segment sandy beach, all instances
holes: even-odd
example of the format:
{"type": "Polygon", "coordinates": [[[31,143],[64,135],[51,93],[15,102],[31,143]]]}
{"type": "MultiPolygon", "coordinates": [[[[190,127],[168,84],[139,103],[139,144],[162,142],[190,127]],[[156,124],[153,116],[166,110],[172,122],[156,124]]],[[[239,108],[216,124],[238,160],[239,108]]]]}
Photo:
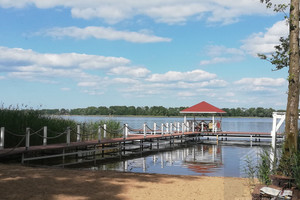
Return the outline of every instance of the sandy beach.
{"type": "Polygon", "coordinates": [[[25,167],[18,165],[8,165],[0,164],[0,199],[35,200],[89,200],[93,199],[132,200],[154,200],[158,199],[171,200],[207,199],[222,200],[241,200],[252,199],[249,191],[248,180],[243,178],[194,176],[186,176],[150,174],[127,173],[111,171],[93,171],[66,169],[40,168],[25,167]]]}

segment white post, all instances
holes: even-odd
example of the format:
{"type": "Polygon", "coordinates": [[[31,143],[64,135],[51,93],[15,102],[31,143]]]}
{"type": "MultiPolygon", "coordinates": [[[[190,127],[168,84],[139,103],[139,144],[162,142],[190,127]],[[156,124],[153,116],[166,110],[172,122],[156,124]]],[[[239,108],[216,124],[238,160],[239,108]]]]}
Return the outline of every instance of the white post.
{"type": "Polygon", "coordinates": [[[184,134],[185,128],[184,129],[185,123],[183,121],[182,126],[182,134],[184,134]]]}
{"type": "Polygon", "coordinates": [[[5,127],[1,127],[0,140],[0,149],[4,149],[4,143],[5,131],[5,127]]]}
{"type": "Polygon", "coordinates": [[[106,138],[106,134],[107,130],[106,132],[107,125],[105,123],[103,126],[104,131],[103,138],[106,138]]]}
{"type": "Polygon", "coordinates": [[[156,135],[156,131],[157,125],[154,121],[154,127],[153,125],[154,131],[154,135],[156,135]]]}
{"type": "Polygon", "coordinates": [[[215,119],[213,114],[212,119],[212,132],[215,132],[215,119]]]}
{"type": "Polygon", "coordinates": [[[80,124],[78,124],[77,127],[77,142],[80,142],[80,124]]]}
{"type": "Polygon", "coordinates": [[[161,135],[165,134],[164,133],[164,124],[162,122],[161,127],[161,135]]]}
{"type": "Polygon", "coordinates": [[[44,126],[43,133],[43,144],[44,146],[47,145],[47,126],[44,126]]]}
{"type": "Polygon", "coordinates": [[[67,133],[66,138],[66,142],[69,146],[70,142],[70,127],[67,127],[67,133]]]}
{"type": "Polygon", "coordinates": [[[192,122],[192,132],[195,132],[195,122],[192,122]]]}
{"type": "Polygon", "coordinates": [[[186,127],[186,131],[188,132],[190,131],[190,123],[188,121],[186,124],[187,129],[186,127]]]}
{"type": "Polygon", "coordinates": [[[128,136],[129,131],[128,126],[128,124],[125,124],[125,138],[129,137],[128,136]]]}
{"type": "Polygon", "coordinates": [[[30,145],[30,128],[26,128],[26,143],[25,141],[26,145],[25,147],[26,149],[27,150],[28,150],[30,145]]]}
{"type": "Polygon", "coordinates": [[[101,140],[101,126],[98,126],[98,141],[100,144],[101,140]]]}
{"type": "Polygon", "coordinates": [[[170,133],[172,136],[173,130],[173,123],[170,123],[170,133]]]}
{"type": "Polygon", "coordinates": [[[177,133],[181,132],[180,131],[180,124],[181,123],[177,122],[177,133]]]}
{"type": "Polygon", "coordinates": [[[146,123],[144,123],[143,127],[144,137],[146,137],[146,123]]]}
{"type": "Polygon", "coordinates": [[[205,131],[204,130],[204,122],[201,122],[201,132],[205,131]]]}
{"type": "Polygon", "coordinates": [[[166,132],[168,135],[169,131],[169,123],[166,123],[166,132]]]}
{"type": "Polygon", "coordinates": [[[271,134],[272,138],[272,142],[271,142],[272,147],[270,155],[271,165],[271,169],[273,169],[273,163],[275,162],[276,154],[276,129],[277,117],[277,113],[273,113],[272,117],[273,117],[272,129],[271,134]]]}

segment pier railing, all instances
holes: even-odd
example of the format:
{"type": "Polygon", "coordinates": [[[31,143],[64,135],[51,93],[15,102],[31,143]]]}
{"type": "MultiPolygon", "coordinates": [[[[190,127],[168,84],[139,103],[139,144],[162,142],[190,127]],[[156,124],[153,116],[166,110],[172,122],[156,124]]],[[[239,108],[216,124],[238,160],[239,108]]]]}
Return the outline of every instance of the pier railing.
{"type": "Polygon", "coordinates": [[[31,146],[31,139],[33,136],[41,138],[41,145],[46,146],[49,140],[60,138],[65,138],[65,142],[68,146],[72,142],[80,142],[92,140],[96,140],[100,143],[102,139],[107,139],[108,135],[115,135],[121,133],[123,138],[125,139],[133,135],[144,135],[145,138],[148,135],[155,135],[159,134],[163,136],[163,135],[167,134],[180,133],[184,134],[186,132],[195,132],[195,124],[187,122],[188,123],[173,122],[169,123],[162,123],[160,127],[155,123],[153,124],[153,128],[148,126],[145,122],[142,127],[139,129],[132,128],[127,125],[129,124],[124,124],[120,129],[116,130],[110,130],[107,128],[107,124],[100,125],[97,130],[92,130],[88,133],[82,132],[82,127],[78,124],[76,128],[67,127],[63,132],[57,132],[49,130],[47,126],[42,127],[37,131],[32,130],[30,127],[26,128],[25,133],[21,134],[18,134],[6,129],[5,127],[0,127],[0,150],[6,147],[5,139],[7,135],[11,135],[18,138],[17,140],[17,144],[9,147],[12,150],[22,146],[28,150],[31,146]],[[77,138],[73,141],[71,141],[71,133],[74,133],[72,138],[77,138]]]}

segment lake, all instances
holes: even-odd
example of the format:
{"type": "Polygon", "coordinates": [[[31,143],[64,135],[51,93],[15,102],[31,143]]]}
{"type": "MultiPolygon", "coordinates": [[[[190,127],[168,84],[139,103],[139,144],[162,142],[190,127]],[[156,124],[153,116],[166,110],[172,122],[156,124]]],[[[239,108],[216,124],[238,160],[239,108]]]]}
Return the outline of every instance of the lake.
{"type": "MultiPolygon", "coordinates": [[[[94,170],[114,170],[127,172],[150,173],[184,175],[188,175],[234,177],[245,177],[245,168],[247,164],[246,160],[250,160],[255,164],[257,161],[262,148],[267,148],[260,146],[250,146],[249,144],[241,145],[225,145],[207,144],[203,143],[201,144],[196,144],[171,150],[154,152],[153,154],[142,157],[132,158],[125,160],[119,160],[117,159],[112,162],[101,162],[87,166],[79,166],[79,168],[94,170]]],[[[79,122],[92,122],[102,120],[115,120],[123,124],[127,123],[130,127],[137,128],[142,128],[144,123],[151,127],[155,121],[157,124],[166,123],[183,122],[183,117],[116,117],[94,116],[62,116],[63,118],[72,119],[79,122]]],[[[272,127],[272,118],[222,118],[222,131],[257,132],[270,132],[272,127]]],[[[204,120],[210,120],[210,118],[200,118],[204,120]]],[[[284,127],[282,127],[280,132],[282,132],[284,127]]]]}

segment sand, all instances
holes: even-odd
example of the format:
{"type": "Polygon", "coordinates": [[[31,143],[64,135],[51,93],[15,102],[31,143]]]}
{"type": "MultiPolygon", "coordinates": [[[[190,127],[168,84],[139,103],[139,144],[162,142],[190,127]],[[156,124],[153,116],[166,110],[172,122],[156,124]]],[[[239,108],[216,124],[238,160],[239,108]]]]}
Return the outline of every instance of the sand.
{"type": "Polygon", "coordinates": [[[35,200],[90,200],[94,199],[109,200],[161,200],[186,200],[203,199],[207,200],[211,199],[216,200],[246,200],[251,199],[249,184],[248,179],[227,177],[187,176],[152,174],[126,173],[111,171],[92,171],[82,170],[26,167],[18,165],[8,165],[0,164],[0,199],[7,200],[13,199],[19,200],[26,199],[35,200]]]}

